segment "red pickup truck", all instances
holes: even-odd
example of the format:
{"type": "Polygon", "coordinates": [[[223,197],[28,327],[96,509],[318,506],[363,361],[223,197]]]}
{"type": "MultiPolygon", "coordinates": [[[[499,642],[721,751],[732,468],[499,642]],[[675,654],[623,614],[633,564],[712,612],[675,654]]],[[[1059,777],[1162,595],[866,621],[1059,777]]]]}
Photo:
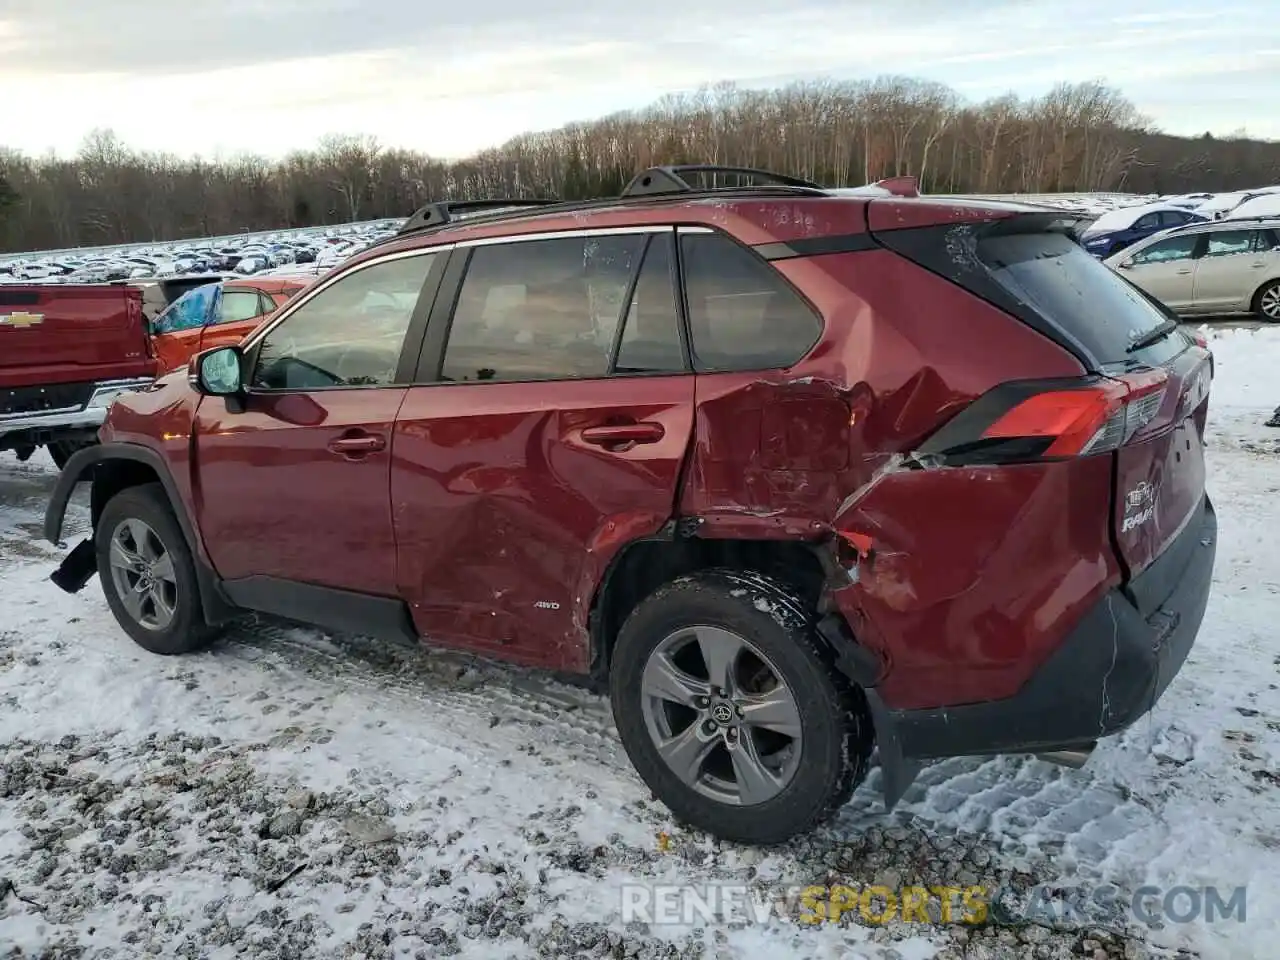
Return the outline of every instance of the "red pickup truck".
{"type": "Polygon", "coordinates": [[[186,364],[192,353],[206,347],[238,342],[281,304],[309,283],[310,278],[247,278],[224,281],[222,277],[206,275],[124,284],[2,286],[0,290],[0,451],[14,449],[22,461],[45,445],[60,469],[75,450],[94,442],[111,401],[119,394],[148,384],[159,374],[186,364]],[[167,331],[161,319],[169,306],[176,309],[186,293],[219,284],[217,299],[207,297],[208,315],[191,327],[167,331]]]}
{"type": "Polygon", "coordinates": [[[15,450],[20,460],[28,459],[40,446],[47,446],[59,468],[77,448],[94,441],[112,400],[121,393],[151,384],[158,372],[159,363],[147,329],[142,290],[130,285],[0,285],[0,450],[15,450]]]}

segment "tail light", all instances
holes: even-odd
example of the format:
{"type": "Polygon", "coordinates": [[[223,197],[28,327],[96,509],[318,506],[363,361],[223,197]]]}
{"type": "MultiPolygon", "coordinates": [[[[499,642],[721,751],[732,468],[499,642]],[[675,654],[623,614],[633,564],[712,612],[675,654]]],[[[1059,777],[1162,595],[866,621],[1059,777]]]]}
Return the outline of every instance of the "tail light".
{"type": "Polygon", "coordinates": [[[134,288],[126,288],[126,297],[125,301],[126,313],[130,326],[139,327],[143,332],[144,347],[146,358],[155,359],[157,355],[150,333],[150,327],[144,312],[141,291],[134,288]]]}
{"type": "Polygon", "coordinates": [[[1163,369],[1139,373],[1063,381],[1020,381],[999,386],[973,403],[921,446],[918,452],[939,457],[949,464],[1003,463],[1068,458],[1118,450],[1156,417],[1163,402],[1168,377],[1163,369]]]}

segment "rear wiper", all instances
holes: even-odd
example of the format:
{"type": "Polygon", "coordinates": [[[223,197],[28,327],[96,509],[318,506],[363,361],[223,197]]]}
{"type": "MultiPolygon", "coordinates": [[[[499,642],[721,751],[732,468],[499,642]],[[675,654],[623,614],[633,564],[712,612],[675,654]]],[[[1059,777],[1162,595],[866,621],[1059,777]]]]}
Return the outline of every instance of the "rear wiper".
{"type": "Polygon", "coordinates": [[[1159,342],[1177,329],[1179,325],[1178,320],[1170,319],[1160,326],[1156,327],[1132,341],[1127,349],[1126,353],[1132,353],[1159,342]]]}

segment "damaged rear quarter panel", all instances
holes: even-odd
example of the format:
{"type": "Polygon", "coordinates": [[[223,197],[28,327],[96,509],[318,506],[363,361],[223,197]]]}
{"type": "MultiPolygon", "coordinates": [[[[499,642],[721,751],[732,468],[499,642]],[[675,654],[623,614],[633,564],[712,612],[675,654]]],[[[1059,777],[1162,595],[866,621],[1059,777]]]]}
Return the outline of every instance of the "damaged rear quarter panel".
{"type": "Polygon", "coordinates": [[[877,556],[857,572],[862,581],[834,593],[857,639],[887,664],[880,692],[891,707],[938,706],[990,699],[1016,691],[1087,604],[1119,576],[1109,544],[1110,462],[1106,456],[1073,463],[1007,468],[910,470],[905,462],[920,443],[980,395],[1008,380],[1080,376],[1085,370],[1074,357],[1018,320],[887,250],[788,259],[774,264],[823,315],[826,330],[807,356],[787,371],[697,374],[694,446],[681,501],[681,516],[697,519],[700,537],[825,540],[841,529],[870,534],[877,556]]]}
{"type": "Polygon", "coordinates": [[[806,356],[790,370],[697,374],[695,445],[682,495],[681,515],[698,519],[702,536],[817,539],[832,532],[837,509],[895,455],[906,454],[968,403],[1015,372],[1022,377],[1070,376],[1082,372],[1077,362],[1057,346],[963,290],[885,250],[788,259],[774,265],[824,317],[824,333],[806,356]]]}
{"type": "Polygon", "coordinates": [[[898,469],[886,473],[836,519],[839,529],[869,536],[873,553],[859,562],[853,584],[834,592],[839,606],[866,618],[882,638],[891,667],[880,686],[880,694],[891,707],[906,709],[936,707],[1003,698],[1015,693],[1094,603],[1121,579],[1109,538],[1110,454],[1078,460],[1017,466],[898,469]]]}

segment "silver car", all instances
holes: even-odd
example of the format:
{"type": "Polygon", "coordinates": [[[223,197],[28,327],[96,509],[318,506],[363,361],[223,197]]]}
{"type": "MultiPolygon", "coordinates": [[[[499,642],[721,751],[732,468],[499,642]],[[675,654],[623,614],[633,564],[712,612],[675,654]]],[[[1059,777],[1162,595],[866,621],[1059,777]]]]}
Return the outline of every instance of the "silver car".
{"type": "Polygon", "coordinates": [[[1255,220],[1231,220],[1191,225],[1152,235],[1102,261],[1180,315],[1254,314],[1266,321],[1280,323],[1280,217],[1255,220]]]}

